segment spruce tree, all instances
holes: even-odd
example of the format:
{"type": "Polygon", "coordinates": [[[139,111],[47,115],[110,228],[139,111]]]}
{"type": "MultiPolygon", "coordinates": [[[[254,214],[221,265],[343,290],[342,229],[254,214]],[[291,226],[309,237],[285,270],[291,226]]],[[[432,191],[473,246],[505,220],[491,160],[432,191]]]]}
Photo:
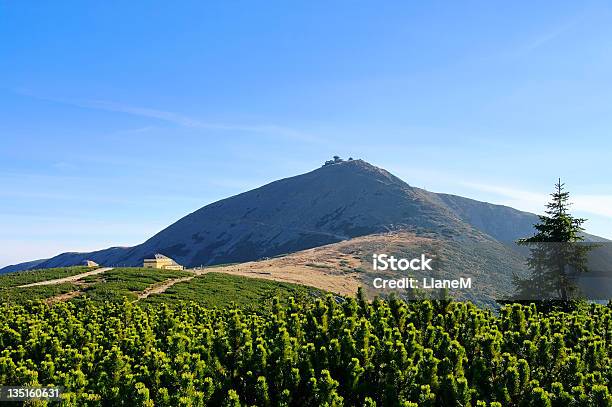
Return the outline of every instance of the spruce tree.
{"type": "Polygon", "coordinates": [[[551,195],[552,200],[546,204],[546,208],[545,215],[539,215],[540,222],[534,226],[537,232],[534,236],[525,239],[521,239],[520,242],[530,243],[531,242],[573,242],[585,240],[581,233],[585,230],[582,226],[586,219],[573,217],[569,212],[569,207],[571,204],[569,201],[569,192],[564,190],[565,184],[559,179],[555,186],[555,190],[551,195]]]}
{"type": "Polygon", "coordinates": [[[566,302],[576,294],[576,289],[571,278],[586,270],[586,256],[591,247],[574,243],[585,240],[582,234],[584,230],[582,226],[586,219],[573,217],[569,211],[569,192],[564,190],[565,184],[559,179],[555,186],[555,190],[551,195],[551,200],[546,206],[545,215],[540,215],[538,223],[534,225],[536,232],[533,236],[519,240],[518,244],[530,247],[530,254],[526,263],[531,270],[531,275],[526,279],[515,277],[518,299],[556,299],[566,302]]]}

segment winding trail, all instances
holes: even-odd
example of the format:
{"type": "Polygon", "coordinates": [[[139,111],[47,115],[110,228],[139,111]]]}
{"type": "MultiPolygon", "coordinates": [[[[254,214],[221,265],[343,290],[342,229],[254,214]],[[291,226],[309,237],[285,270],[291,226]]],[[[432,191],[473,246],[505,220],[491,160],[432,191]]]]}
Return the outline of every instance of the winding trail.
{"type": "Polygon", "coordinates": [[[56,279],[32,283],[24,285],[16,286],[19,288],[23,288],[37,286],[52,285],[65,283],[70,282],[74,282],[86,277],[103,273],[109,271],[113,269],[112,267],[106,267],[104,268],[99,268],[94,270],[79,274],[67,277],[56,279]]]}
{"type": "Polygon", "coordinates": [[[153,285],[147,288],[138,295],[138,300],[144,299],[148,297],[149,295],[154,294],[160,294],[164,292],[169,288],[178,283],[185,282],[190,280],[194,278],[197,274],[195,272],[193,276],[184,277],[173,279],[166,280],[158,284],[153,285]]]}

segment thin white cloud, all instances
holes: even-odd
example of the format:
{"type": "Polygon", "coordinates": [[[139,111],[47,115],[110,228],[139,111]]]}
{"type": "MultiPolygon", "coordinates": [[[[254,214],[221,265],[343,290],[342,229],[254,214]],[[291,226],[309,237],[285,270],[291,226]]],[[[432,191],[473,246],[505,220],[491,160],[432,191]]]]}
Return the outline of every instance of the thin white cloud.
{"type": "Polygon", "coordinates": [[[124,104],[111,101],[101,100],[78,100],[41,96],[29,91],[20,89],[14,91],[21,95],[37,99],[78,107],[126,114],[163,121],[182,127],[197,129],[229,131],[246,132],[279,137],[288,139],[319,144],[326,144],[325,139],[289,127],[276,124],[246,124],[202,121],[198,119],[172,111],[162,110],[124,104]]]}
{"type": "Polygon", "coordinates": [[[546,202],[547,196],[546,194],[532,192],[509,187],[467,182],[462,182],[461,185],[477,190],[485,192],[490,192],[499,195],[517,200],[523,201],[529,204],[538,203],[541,205],[544,202],[546,202]]]}
{"type": "Polygon", "coordinates": [[[572,198],[575,208],[581,210],[585,212],[596,214],[610,218],[612,218],[612,195],[577,195],[572,198]]]}
{"type": "Polygon", "coordinates": [[[576,17],[571,20],[553,27],[546,31],[543,31],[532,37],[527,39],[521,44],[512,50],[506,53],[505,55],[511,57],[519,57],[530,53],[561,38],[565,34],[580,23],[584,19],[585,15],[584,14],[576,17]]]}
{"type": "MultiPolygon", "coordinates": [[[[462,183],[463,186],[476,190],[495,194],[505,198],[508,205],[530,211],[540,213],[546,203],[550,198],[548,194],[537,193],[510,187],[473,183],[462,183]]],[[[572,203],[572,209],[582,212],[606,217],[612,219],[612,195],[601,194],[577,194],[569,196],[572,203]]]]}
{"type": "Polygon", "coordinates": [[[64,103],[82,107],[113,112],[125,113],[137,116],[152,118],[169,122],[185,127],[201,127],[202,123],[194,119],[177,113],[166,111],[140,107],[136,107],[108,101],[96,100],[92,100],[70,101],[62,100],[64,103]]]}
{"type": "Polygon", "coordinates": [[[538,36],[537,36],[523,46],[519,51],[526,52],[530,52],[535,50],[553,41],[568,31],[576,25],[578,21],[572,21],[568,23],[555,28],[538,36]]]}

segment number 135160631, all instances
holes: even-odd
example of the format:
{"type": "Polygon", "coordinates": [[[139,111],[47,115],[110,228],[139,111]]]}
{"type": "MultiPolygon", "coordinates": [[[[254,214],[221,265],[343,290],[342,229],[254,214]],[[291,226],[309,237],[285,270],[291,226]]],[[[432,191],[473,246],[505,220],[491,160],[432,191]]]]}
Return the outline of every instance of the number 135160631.
{"type": "Polygon", "coordinates": [[[0,401],[25,401],[37,399],[52,400],[61,400],[62,388],[58,387],[10,386],[2,386],[0,389],[0,401]]]}

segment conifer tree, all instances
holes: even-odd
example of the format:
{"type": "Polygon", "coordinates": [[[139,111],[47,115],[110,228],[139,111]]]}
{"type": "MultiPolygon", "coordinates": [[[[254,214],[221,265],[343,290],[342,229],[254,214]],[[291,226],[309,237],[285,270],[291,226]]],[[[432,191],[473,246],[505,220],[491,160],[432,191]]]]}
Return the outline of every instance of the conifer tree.
{"type": "Polygon", "coordinates": [[[582,234],[584,230],[582,226],[586,219],[573,217],[569,211],[569,193],[564,188],[565,184],[559,179],[555,186],[555,190],[551,195],[551,201],[546,204],[545,214],[539,216],[539,222],[534,225],[536,232],[533,236],[518,240],[519,244],[529,247],[530,251],[527,264],[531,271],[531,275],[527,278],[514,277],[517,289],[516,299],[557,299],[564,303],[575,296],[576,288],[571,279],[582,272],[587,271],[586,262],[586,255],[593,247],[574,243],[585,240],[582,234]]]}

